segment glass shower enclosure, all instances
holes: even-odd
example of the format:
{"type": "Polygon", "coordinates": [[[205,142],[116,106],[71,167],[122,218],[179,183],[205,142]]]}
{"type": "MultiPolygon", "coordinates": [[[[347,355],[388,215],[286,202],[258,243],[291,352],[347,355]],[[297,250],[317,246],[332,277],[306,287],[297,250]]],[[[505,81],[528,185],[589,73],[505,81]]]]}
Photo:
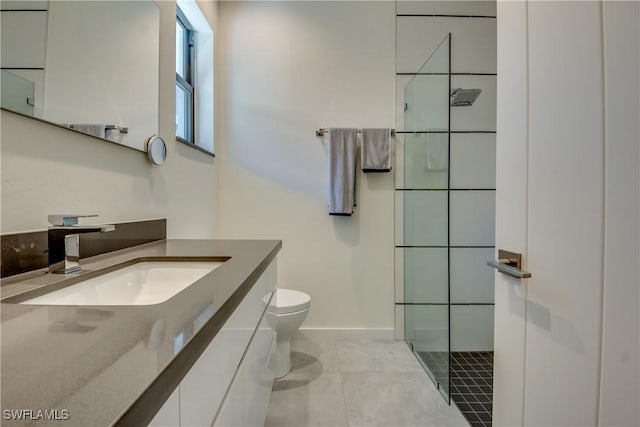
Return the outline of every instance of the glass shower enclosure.
{"type": "Polygon", "coordinates": [[[451,337],[450,330],[449,250],[450,238],[448,218],[449,206],[449,162],[450,120],[449,101],[451,85],[450,66],[450,34],[447,34],[404,90],[403,163],[403,177],[397,187],[396,196],[402,206],[403,215],[401,233],[397,233],[397,251],[402,259],[404,294],[404,320],[405,338],[444,397],[449,401],[449,354],[451,337]]]}
{"type": "Polygon", "coordinates": [[[480,415],[490,424],[492,393],[493,353],[493,273],[484,263],[494,256],[495,202],[495,74],[452,71],[452,36],[447,34],[404,88],[404,103],[396,155],[396,304],[401,308],[399,317],[404,325],[404,338],[440,392],[449,403],[453,400],[470,422],[480,415]]]}
{"type": "Polygon", "coordinates": [[[0,77],[0,91],[1,97],[0,106],[7,109],[27,115],[34,116],[34,83],[24,78],[6,70],[2,70],[0,77]]]}

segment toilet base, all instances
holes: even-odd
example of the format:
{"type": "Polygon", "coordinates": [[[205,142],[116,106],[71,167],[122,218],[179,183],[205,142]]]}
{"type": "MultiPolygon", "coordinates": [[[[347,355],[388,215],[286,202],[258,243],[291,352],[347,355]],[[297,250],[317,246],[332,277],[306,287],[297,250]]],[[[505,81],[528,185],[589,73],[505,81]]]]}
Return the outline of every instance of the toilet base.
{"type": "Polygon", "coordinates": [[[291,337],[286,337],[288,338],[281,340],[277,339],[276,353],[275,379],[281,378],[285,376],[290,372],[291,368],[291,358],[290,343],[291,337]]]}

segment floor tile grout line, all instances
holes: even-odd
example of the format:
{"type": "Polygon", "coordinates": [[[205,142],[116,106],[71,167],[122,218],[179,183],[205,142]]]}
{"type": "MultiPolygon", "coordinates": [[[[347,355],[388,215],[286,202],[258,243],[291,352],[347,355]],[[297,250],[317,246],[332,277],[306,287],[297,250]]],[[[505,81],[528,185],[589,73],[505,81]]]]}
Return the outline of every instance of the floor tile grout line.
{"type": "MultiPolygon", "coordinates": [[[[491,353],[481,352],[452,352],[451,368],[451,396],[453,401],[465,418],[472,426],[479,425],[486,425],[491,426],[491,422],[486,420],[492,418],[492,413],[489,409],[492,400],[493,388],[489,384],[493,382],[491,372],[485,366],[493,364],[493,357],[483,357],[487,355],[491,356],[491,353]]],[[[423,352],[420,357],[430,366],[444,364],[440,352],[423,352]]],[[[440,372],[436,368],[431,367],[433,372],[440,372]]]]}
{"type": "Polygon", "coordinates": [[[344,373],[340,372],[338,374],[339,376],[342,395],[343,407],[344,407],[346,422],[347,420],[347,426],[351,426],[351,421],[349,416],[349,412],[347,407],[346,398],[346,394],[344,388],[343,374],[344,373]]]}
{"type": "Polygon", "coordinates": [[[343,377],[342,366],[340,361],[340,357],[336,340],[334,338],[334,347],[336,355],[338,366],[338,373],[340,382],[340,386],[342,394],[342,400],[345,413],[345,417],[347,422],[347,427],[351,427],[351,421],[349,417],[349,412],[347,406],[346,398],[346,394],[344,388],[344,382],[343,377]]]}

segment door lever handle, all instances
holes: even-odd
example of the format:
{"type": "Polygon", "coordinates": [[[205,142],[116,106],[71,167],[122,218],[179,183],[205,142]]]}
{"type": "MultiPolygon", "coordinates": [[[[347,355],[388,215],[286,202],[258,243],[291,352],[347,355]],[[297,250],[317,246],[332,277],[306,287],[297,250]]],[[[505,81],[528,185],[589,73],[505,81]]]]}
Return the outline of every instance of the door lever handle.
{"type": "Polygon", "coordinates": [[[516,278],[531,278],[531,273],[522,270],[522,256],[521,254],[499,249],[498,254],[498,260],[493,260],[487,261],[487,265],[498,270],[500,272],[516,278]]]}

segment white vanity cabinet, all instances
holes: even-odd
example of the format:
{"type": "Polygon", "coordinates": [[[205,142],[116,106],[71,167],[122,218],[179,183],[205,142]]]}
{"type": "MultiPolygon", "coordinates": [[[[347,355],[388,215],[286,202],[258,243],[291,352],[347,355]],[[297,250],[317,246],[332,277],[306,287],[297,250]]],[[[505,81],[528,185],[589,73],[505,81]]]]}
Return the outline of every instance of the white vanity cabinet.
{"type": "Polygon", "coordinates": [[[179,391],[179,387],[174,390],[174,391],[149,424],[150,427],[174,427],[180,425],[180,412],[179,391]]]}
{"type": "Polygon", "coordinates": [[[275,372],[273,364],[275,360],[275,321],[266,317],[272,314],[265,308],[277,284],[276,259],[274,259],[190,370],[150,424],[152,426],[175,425],[175,412],[179,413],[179,426],[210,426],[214,423],[220,426],[262,426],[265,419],[275,372]],[[178,399],[173,398],[178,393],[178,399]],[[238,414],[236,419],[234,413],[238,414]]]}
{"type": "Polygon", "coordinates": [[[266,313],[261,322],[248,349],[215,421],[213,426],[222,427],[254,427],[263,426],[269,403],[275,370],[275,357],[276,341],[270,326],[271,321],[266,313]]]}
{"type": "MultiPolygon", "coordinates": [[[[275,313],[266,312],[258,328],[241,366],[241,375],[243,387],[242,400],[242,426],[263,426],[268,409],[275,375],[276,345],[276,338],[271,325],[275,325],[275,313]],[[273,316],[273,318],[266,317],[273,316]]],[[[220,413],[224,410],[225,401],[220,413]]],[[[216,422],[216,425],[224,425],[216,422]]]]}

